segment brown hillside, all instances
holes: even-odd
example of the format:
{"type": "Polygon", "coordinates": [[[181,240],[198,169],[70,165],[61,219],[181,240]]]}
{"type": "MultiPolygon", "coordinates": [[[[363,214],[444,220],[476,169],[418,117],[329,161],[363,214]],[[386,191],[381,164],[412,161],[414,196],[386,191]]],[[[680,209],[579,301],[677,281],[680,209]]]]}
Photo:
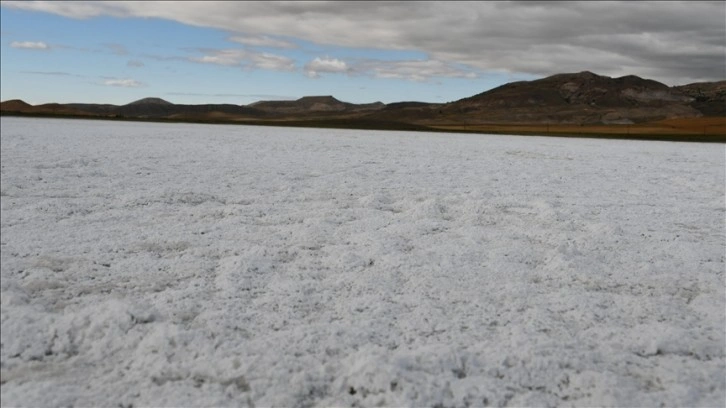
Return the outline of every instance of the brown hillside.
{"type": "Polygon", "coordinates": [[[70,116],[141,120],[161,120],[248,123],[272,125],[412,130],[434,129],[462,131],[539,134],[597,134],[633,137],[639,134],[660,137],[671,135],[686,135],[689,140],[710,140],[726,133],[723,123],[726,116],[726,81],[669,87],[659,82],[632,76],[612,78],[585,71],[573,74],[560,74],[537,80],[510,83],[488,91],[447,104],[412,102],[354,104],[341,101],[332,96],[308,96],[292,101],[262,101],[249,105],[217,104],[188,105],[176,104],[157,98],[145,98],[121,106],[106,104],[49,104],[33,106],[17,99],[1,102],[0,107],[1,114],[41,116],[70,116]]]}
{"type": "Polygon", "coordinates": [[[297,115],[309,113],[346,113],[368,111],[373,111],[382,109],[385,105],[380,102],[365,104],[354,104],[340,101],[332,96],[308,96],[292,101],[260,101],[247,106],[270,113],[285,115],[297,115]]]}
{"type": "Polygon", "coordinates": [[[0,110],[4,111],[27,112],[33,109],[32,105],[28,104],[24,101],[17,99],[13,99],[15,100],[11,100],[5,101],[0,103],[0,110]]]}
{"type": "Polygon", "coordinates": [[[39,113],[44,113],[58,115],[84,115],[84,113],[78,110],[68,106],[64,104],[52,103],[44,104],[33,106],[30,112],[39,113]]]}
{"type": "Polygon", "coordinates": [[[674,87],[679,91],[693,99],[690,105],[705,115],[710,116],[726,116],[726,81],[719,81],[717,82],[706,82],[696,83],[674,87]]]}
{"type": "Polygon", "coordinates": [[[594,74],[588,71],[575,74],[559,74],[538,80],[510,83],[480,94],[454,102],[442,108],[444,118],[465,121],[509,123],[522,122],[526,123],[619,124],[637,123],[676,117],[697,117],[702,115],[699,111],[687,105],[694,99],[676,89],[671,88],[661,83],[633,76],[614,78],[594,74]]]}

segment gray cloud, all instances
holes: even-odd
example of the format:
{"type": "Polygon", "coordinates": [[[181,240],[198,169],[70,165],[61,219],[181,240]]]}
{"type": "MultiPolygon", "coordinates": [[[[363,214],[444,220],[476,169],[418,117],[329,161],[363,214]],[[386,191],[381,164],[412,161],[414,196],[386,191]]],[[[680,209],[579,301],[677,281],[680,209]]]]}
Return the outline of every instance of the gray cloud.
{"type": "Polygon", "coordinates": [[[177,3],[155,2],[3,2],[2,6],[49,12],[75,18],[87,18],[100,15],[164,18],[191,25],[220,28],[247,38],[297,38],[323,45],[422,51],[432,60],[447,64],[462,64],[479,70],[540,75],[587,70],[610,76],[634,74],[673,84],[702,80],[719,80],[725,77],[726,4],[722,2],[649,2],[645,1],[575,2],[514,2],[191,2],[177,3]]]}
{"type": "Polygon", "coordinates": [[[127,66],[131,67],[136,68],[144,67],[145,65],[142,61],[138,60],[130,60],[127,62],[127,66]]]}
{"type": "Polygon", "coordinates": [[[369,59],[359,59],[349,62],[329,57],[317,57],[304,66],[303,71],[308,77],[318,78],[321,73],[330,74],[345,74],[353,76],[364,75],[379,78],[400,79],[418,82],[426,82],[436,77],[461,78],[476,78],[477,74],[473,70],[436,60],[400,60],[388,61],[369,59]]]}
{"type": "Polygon", "coordinates": [[[166,62],[173,61],[188,61],[190,60],[186,57],[180,56],[164,55],[146,54],[141,54],[140,57],[151,59],[158,61],[166,62]]]}
{"type": "Polygon", "coordinates": [[[421,82],[428,81],[434,77],[463,78],[476,78],[477,74],[469,69],[458,68],[451,64],[436,60],[427,60],[391,61],[382,61],[370,60],[364,61],[356,65],[355,69],[360,72],[372,75],[379,78],[385,78],[404,79],[412,81],[421,82]]]}
{"type": "Polygon", "coordinates": [[[121,44],[113,43],[105,43],[107,44],[103,44],[103,46],[109,49],[113,54],[121,56],[127,55],[130,53],[129,52],[125,46],[121,44]]]}
{"type": "Polygon", "coordinates": [[[268,36],[260,35],[256,35],[252,36],[233,36],[228,39],[230,41],[245,45],[256,47],[286,48],[296,48],[296,45],[290,42],[278,39],[272,38],[268,36]]]}

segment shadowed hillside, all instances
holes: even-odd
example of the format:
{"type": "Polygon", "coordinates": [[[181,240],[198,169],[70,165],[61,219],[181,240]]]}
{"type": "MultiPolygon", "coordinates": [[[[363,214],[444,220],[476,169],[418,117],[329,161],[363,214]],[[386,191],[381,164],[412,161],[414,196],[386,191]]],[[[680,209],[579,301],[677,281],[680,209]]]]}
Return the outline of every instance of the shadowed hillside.
{"type": "Polygon", "coordinates": [[[480,94],[451,103],[442,108],[442,117],[437,120],[458,120],[463,122],[526,123],[592,124],[629,124],[680,117],[698,117],[704,114],[691,106],[693,98],[676,89],[658,82],[633,76],[614,78],[597,75],[590,72],[582,72],[575,74],[560,74],[537,80],[510,83],[480,94]]]}
{"type": "Polygon", "coordinates": [[[719,81],[717,82],[711,82],[695,83],[687,85],[674,87],[694,100],[689,105],[707,116],[726,116],[726,81],[719,81]]]}
{"type": "Polygon", "coordinates": [[[280,115],[297,115],[311,113],[345,113],[380,110],[386,106],[380,102],[368,104],[354,104],[343,102],[331,96],[308,96],[292,101],[262,101],[247,105],[254,108],[268,113],[280,115]]]}
{"type": "Polygon", "coordinates": [[[273,125],[358,128],[365,129],[434,129],[462,131],[564,134],[591,133],[632,137],[639,132],[645,135],[688,135],[706,138],[710,135],[723,135],[726,124],[726,81],[699,83],[670,87],[656,81],[633,76],[614,78],[586,72],[559,74],[538,80],[513,82],[454,102],[439,104],[411,101],[386,104],[381,103],[355,104],[341,101],[332,96],[307,96],[296,100],[262,101],[247,105],[223,104],[204,104],[194,105],[176,104],[157,97],[145,98],[123,105],[77,103],[30,105],[21,100],[10,100],[0,103],[0,113],[7,115],[20,115],[148,120],[242,123],[273,125]],[[665,126],[663,120],[689,119],[687,127],[665,126]],[[654,126],[630,126],[649,123],[654,126]]]}

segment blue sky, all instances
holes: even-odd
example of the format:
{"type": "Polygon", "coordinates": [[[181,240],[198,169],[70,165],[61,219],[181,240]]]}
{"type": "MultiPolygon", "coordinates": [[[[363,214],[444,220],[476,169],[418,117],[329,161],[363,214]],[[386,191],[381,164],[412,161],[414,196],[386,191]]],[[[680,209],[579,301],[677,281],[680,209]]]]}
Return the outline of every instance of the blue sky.
{"type": "Polygon", "coordinates": [[[651,4],[567,2],[561,3],[480,2],[264,2],[1,2],[1,100],[22,99],[31,104],[81,102],[124,104],[150,95],[178,103],[222,103],[247,104],[262,100],[296,99],[308,95],[332,95],[341,100],[355,103],[411,101],[446,102],[470,96],[512,81],[534,79],[561,72],[589,71],[612,76],[635,74],[674,85],[698,81],[723,79],[724,33],[724,3],[704,2],[691,5],[675,2],[651,4]],[[675,55],[690,61],[674,61],[675,55]]]}

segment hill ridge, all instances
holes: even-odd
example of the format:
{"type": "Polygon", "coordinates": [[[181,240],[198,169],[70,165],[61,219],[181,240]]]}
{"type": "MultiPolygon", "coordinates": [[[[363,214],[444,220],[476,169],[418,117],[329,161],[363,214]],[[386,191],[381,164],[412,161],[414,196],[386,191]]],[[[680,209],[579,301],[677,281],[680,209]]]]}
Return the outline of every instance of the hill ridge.
{"type": "Polygon", "coordinates": [[[161,98],[157,97],[146,97],[129,103],[122,106],[141,105],[145,104],[164,105],[169,106],[174,104],[161,98]]]}
{"type": "Polygon", "coordinates": [[[406,124],[427,126],[442,123],[471,124],[484,123],[597,124],[631,124],[677,118],[692,118],[704,116],[726,116],[726,81],[702,82],[671,87],[657,81],[630,75],[613,78],[588,71],[574,73],[561,73],[534,80],[512,82],[446,104],[409,101],[404,102],[355,104],[339,100],[332,95],[311,95],[292,100],[278,100],[260,101],[247,105],[223,104],[175,104],[158,97],[147,97],[123,105],[78,103],[31,105],[19,99],[5,101],[0,104],[0,111],[7,114],[37,114],[127,118],[151,118],[181,120],[280,120],[305,121],[316,120],[397,122],[406,124]]]}

